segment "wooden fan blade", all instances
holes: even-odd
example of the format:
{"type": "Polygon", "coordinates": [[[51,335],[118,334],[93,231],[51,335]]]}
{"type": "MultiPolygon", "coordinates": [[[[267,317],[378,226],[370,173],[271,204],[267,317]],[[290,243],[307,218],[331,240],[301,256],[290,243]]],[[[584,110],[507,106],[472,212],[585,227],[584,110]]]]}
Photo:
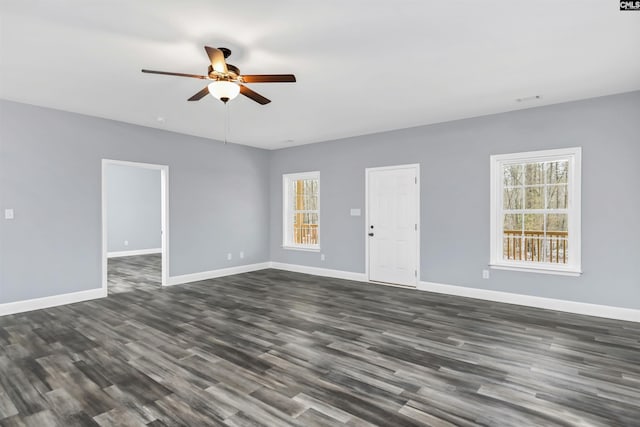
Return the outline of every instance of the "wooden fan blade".
{"type": "Polygon", "coordinates": [[[212,66],[215,71],[226,74],[228,71],[225,60],[224,53],[219,49],[206,46],[205,45],[205,49],[210,60],[212,66]]]}
{"type": "Polygon", "coordinates": [[[203,89],[188,99],[188,101],[197,101],[201,99],[210,93],[207,85],[203,89]]]}
{"type": "Polygon", "coordinates": [[[266,74],[264,75],[243,75],[241,80],[247,83],[259,83],[282,82],[296,82],[296,77],[292,74],[266,74]]]}
{"type": "Polygon", "coordinates": [[[262,105],[264,105],[270,103],[271,101],[263,96],[245,86],[241,84],[240,85],[240,93],[249,98],[257,102],[262,105]]]}
{"type": "Polygon", "coordinates": [[[179,73],[160,71],[156,71],[152,70],[142,69],[141,71],[144,73],[148,73],[166,75],[185,77],[188,77],[202,79],[208,79],[208,76],[199,75],[191,74],[179,73]]]}

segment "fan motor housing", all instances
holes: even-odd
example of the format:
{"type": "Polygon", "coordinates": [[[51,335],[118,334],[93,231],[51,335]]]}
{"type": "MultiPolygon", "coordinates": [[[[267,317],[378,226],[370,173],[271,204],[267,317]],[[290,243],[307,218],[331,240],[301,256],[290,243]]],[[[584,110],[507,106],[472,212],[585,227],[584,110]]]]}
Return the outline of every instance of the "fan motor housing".
{"type": "Polygon", "coordinates": [[[240,69],[232,64],[227,63],[226,66],[227,66],[228,74],[229,75],[225,76],[220,75],[220,73],[216,72],[210,64],[208,67],[208,74],[210,78],[218,80],[221,76],[224,80],[227,76],[229,80],[237,80],[240,75],[240,69]]]}

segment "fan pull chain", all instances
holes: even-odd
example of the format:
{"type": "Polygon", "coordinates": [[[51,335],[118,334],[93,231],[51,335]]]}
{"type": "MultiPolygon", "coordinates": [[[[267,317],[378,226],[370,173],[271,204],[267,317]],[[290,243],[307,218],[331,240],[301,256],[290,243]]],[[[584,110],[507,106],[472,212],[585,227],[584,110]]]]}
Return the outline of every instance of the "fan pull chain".
{"type": "Polygon", "coordinates": [[[227,103],[225,103],[225,132],[224,143],[226,146],[227,142],[227,138],[229,131],[230,126],[229,123],[229,104],[227,103]]]}

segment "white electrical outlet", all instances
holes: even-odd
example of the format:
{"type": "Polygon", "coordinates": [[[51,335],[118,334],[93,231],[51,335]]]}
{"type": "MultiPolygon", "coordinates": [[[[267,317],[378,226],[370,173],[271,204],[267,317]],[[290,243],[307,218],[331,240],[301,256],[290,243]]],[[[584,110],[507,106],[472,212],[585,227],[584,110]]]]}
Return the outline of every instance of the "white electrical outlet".
{"type": "Polygon", "coordinates": [[[5,209],[4,214],[5,219],[9,220],[14,219],[14,209],[8,208],[10,209],[5,209]]]}
{"type": "Polygon", "coordinates": [[[242,251],[240,251],[239,255],[240,259],[244,259],[244,252],[242,251]]]}
{"type": "Polygon", "coordinates": [[[227,256],[227,260],[232,260],[232,253],[228,253],[227,256]]]}
{"type": "Polygon", "coordinates": [[[490,277],[490,271],[485,269],[486,270],[482,270],[482,278],[485,279],[489,279],[490,277]]]}
{"type": "Polygon", "coordinates": [[[325,254],[321,254],[320,257],[321,261],[325,261],[325,254]]]}
{"type": "Polygon", "coordinates": [[[128,246],[129,245],[129,241],[128,240],[124,240],[124,246],[128,246]]]}

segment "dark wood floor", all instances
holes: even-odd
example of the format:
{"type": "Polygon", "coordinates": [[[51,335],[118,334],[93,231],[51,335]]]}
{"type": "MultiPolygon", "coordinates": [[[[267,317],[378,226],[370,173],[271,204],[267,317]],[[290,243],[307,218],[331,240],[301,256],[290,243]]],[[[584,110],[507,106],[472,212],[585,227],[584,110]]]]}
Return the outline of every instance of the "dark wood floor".
{"type": "Polygon", "coordinates": [[[419,425],[448,426],[639,426],[640,420],[640,324],[621,322],[388,287],[323,278],[274,270],[267,270],[162,289],[142,289],[112,294],[108,298],[0,318],[0,426],[146,425],[315,426],[410,426],[419,425]]]}
{"type": "Polygon", "coordinates": [[[112,294],[137,290],[155,291],[161,289],[161,270],[162,254],[149,254],[144,255],[110,258],[108,260],[108,293],[112,294]]]}

